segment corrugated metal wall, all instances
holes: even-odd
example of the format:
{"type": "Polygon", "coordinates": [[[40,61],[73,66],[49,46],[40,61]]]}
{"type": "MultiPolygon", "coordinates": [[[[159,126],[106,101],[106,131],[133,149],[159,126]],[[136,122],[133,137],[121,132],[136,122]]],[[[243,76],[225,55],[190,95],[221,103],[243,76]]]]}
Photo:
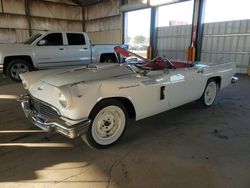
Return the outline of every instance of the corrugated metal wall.
{"type": "Polygon", "coordinates": [[[201,60],[204,61],[209,61],[221,63],[230,61],[237,62],[237,73],[247,73],[248,68],[250,65],[250,20],[241,20],[239,21],[220,22],[214,23],[208,23],[204,24],[203,43],[202,47],[201,60]]]}
{"type": "Polygon", "coordinates": [[[58,4],[50,2],[41,1],[33,0],[30,4],[30,13],[32,17],[31,20],[32,29],[35,30],[44,30],[63,31],[61,30],[68,31],[82,31],[82,8],[78,6],[74,6],[62,4],[58,4]]]}
{"type": "Polygon", "coordinates": [[[159,27],[157,30],[158,36],[157,43],[158,55],[163,56],[161,55],[165,55],[171,59],[176,59],[185,60],[186,58],[186,50],[189,45],[190,45],[191,35],[191,25],[184,25],[182,26],[175,26],[159,27]]]}
{"type": "MultiPolygon", "coordinates": [[[[128,4],[121,6],[119,0],[106,0],[100,3],[88,6],[84,8],[77,6],[73,2],[72,0],[29,0],[30,4],[30,22],[32,34],[42,30],[67,31],[81,31],[84,29],[89,35],[94,44],[122,44],[122,17],[121,15],[122,11],[127,11],[139,8],[149,8],[149,1],[143,0],[128,0],[128,4]]],[[[29,37],[29,20],[25,10],[25,0],[0,0],[0,43],[8,43],[21,42],[25,40],[29,37]]],[[[167,4],[181,0],[176,0],[170,1],[166,0],[167,4]]],[[[165,1],[162,1],[163,4],[165,1]]]]}
{"type": "MultiPolygon", "coordinates": [[[[204,24],[204,29],[202,46],[201,61],[215,62],[217,63],[232,62],[237,62],[237,73],[247,73],[248,67],[250,67],[250,20],[240,20],[238,21],[221,22],[213,23],[208,23],[204,24]]],[[[159,55],[166,55],[172,59],[177,59],[186,60],[186,48],[190,45],[191,31],[191,25],[184,26],[158,27],[158,37],[157,46],[159,55]]]]}
{"type": "MultiPolygon", "coordinates": [[[[42,30],[65,31],[82,31],[83,26],[82,17],[82,8],[71,3],[66,4],[66,1],[61,2],[52,2],[37,0],[31,0],[29,5],[30,11],[30,16],[31,30],[33,34],[42,30]]],[[[0,43],[9,43],[22,42],[29,37],[29,22],[28,17],[25,10],[25,0],[0,0],[0,43]]]]}
{"type": "Polygon", "coordinates": [[[24,0],[9,0],[11,1],[5,0],[1,0],[0,7],[0,43],[10,43],[19,42],[28,37],[28,22],[26,18],[25,13],[24,0]]]}
{"type": "MultiPolygon", "coordinates": [[[[29,0],[30,18],[31,31],[34,33],[45,30],[60,31],[83,31],[83,27],[89,35],[93,43],[98,44],[121,44],[122,27],[121,22],[120,5],[118,0],[109,0],[83,8],[69,1],[65,1],[52,0],[48,1],[42,0],[29,0]]],[[[22,42],[29,37],[29,18],[26,14],[25,5],[25,0],[0,0],[0,43],[9,43],[22,42]]]]}
{"type": "Polygon", "coordinates": [[[93,44],[121,44],[121,37],[122,33],[121,28],[121,19],[119,5],[119,1],[117,0],[110,0],[108,1],[104,1],[100,3],[86,7],[84,13],[85,11],[85,29],[89,36],[93,44]]]}
{"type": "MultiPolygon", "coordinates": [[[[86,7],[85,11],[85,23],[86,21],[85,27],[86,31],[89,35],[93,43],[98,44],[122,44],[122,19],[121,14],[122,12],[134,10],[144,8],[149,8],[150,1],[146,0],[128,0],[126,5],[121,5],[119,0],[107,0],[100,3],[86,7]]],[[[175,2],[186,1],[186,0],[162,0],[158,3],[166,4],[170,4],[175,2]]]]}

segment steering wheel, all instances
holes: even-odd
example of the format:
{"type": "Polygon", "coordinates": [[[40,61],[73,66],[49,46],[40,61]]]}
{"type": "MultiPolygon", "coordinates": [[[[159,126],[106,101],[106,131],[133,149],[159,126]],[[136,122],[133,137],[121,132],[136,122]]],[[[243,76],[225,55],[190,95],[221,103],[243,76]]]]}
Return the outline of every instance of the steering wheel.
{"type": "Polygon", "coordinates": [[[168,66],[168,67],[172,69],[176,69],[175,65],[164,55],[163,54],[164,60],[164,61],[168,66]]]}

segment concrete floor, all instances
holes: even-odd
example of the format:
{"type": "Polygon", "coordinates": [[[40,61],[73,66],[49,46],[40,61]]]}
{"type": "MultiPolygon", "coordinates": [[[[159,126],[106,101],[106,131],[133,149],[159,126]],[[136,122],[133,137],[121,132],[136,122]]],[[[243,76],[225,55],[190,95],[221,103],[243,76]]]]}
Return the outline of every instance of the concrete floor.
{"type": "Polygon", "coordinates": [[[246,76],[240,76],[239,84],[228,87],[220,93],[218,101],[214,107],[207,109],[202,107],[195,102],[161,114],[136,122],[131,122],[129,128],[120,143],[107,150],[94,150],[89,148],[78,139],[70,140],[55,134],[49,135],[38,130],[26,120],[19,104],[13,99],[2,99],[16,96],[5,96],[8,95],[17,95],[23,92],[19,84],[0,86],[0,187],[33,187],[129,187],[169,187],[174,188],[179,187],[206,188],[210,187],[217,188],[250,188],[250,78],[246,76]]]}

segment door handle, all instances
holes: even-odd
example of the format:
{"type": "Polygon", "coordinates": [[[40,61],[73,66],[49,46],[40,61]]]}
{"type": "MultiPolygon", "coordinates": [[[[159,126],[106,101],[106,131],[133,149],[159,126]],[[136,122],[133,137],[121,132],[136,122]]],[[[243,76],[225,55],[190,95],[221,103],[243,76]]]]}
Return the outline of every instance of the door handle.
{"type": "Polygon", "coordinates": [[[59,50],[64,50],[64,48],[59,48],[59,50]]]}
{"type": "Polygon", "coordinates": [[[85,47],[82,49],[86,50],[89,48],[85,47]]]}

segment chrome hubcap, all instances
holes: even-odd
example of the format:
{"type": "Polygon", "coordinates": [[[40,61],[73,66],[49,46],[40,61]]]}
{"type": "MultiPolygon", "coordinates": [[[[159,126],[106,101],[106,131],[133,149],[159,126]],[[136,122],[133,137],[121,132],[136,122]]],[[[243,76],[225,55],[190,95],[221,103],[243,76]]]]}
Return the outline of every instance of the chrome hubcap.
{"type": "Polygon", "coordinates": [[[97,143],[104,145],[110,144],[114,142],[119,138],[123,131],[125,126],[125,116],[123,110],[116,106],[108,106],[100,111],[96,116],[93,122],[92,127],[92,133],[93,137],[97,143]]]}
{"type": "Polygon", "coordinates": [[[15,64],[11,67],[10,72],[12,77],[18,80],[20,80],[19,74],[26,72],[30,71],[29,70],[28,66],[22,63],[18,63],[16,64],[15,64]]]}
{"type": "Polygon", "coordinates": [[[217,86],[215,82],[210,82],[207,87],[205,91],[205,98],[204,98],[206,105],[211,105],[214,101],[216,96],[217,90],[217,86]]]}

